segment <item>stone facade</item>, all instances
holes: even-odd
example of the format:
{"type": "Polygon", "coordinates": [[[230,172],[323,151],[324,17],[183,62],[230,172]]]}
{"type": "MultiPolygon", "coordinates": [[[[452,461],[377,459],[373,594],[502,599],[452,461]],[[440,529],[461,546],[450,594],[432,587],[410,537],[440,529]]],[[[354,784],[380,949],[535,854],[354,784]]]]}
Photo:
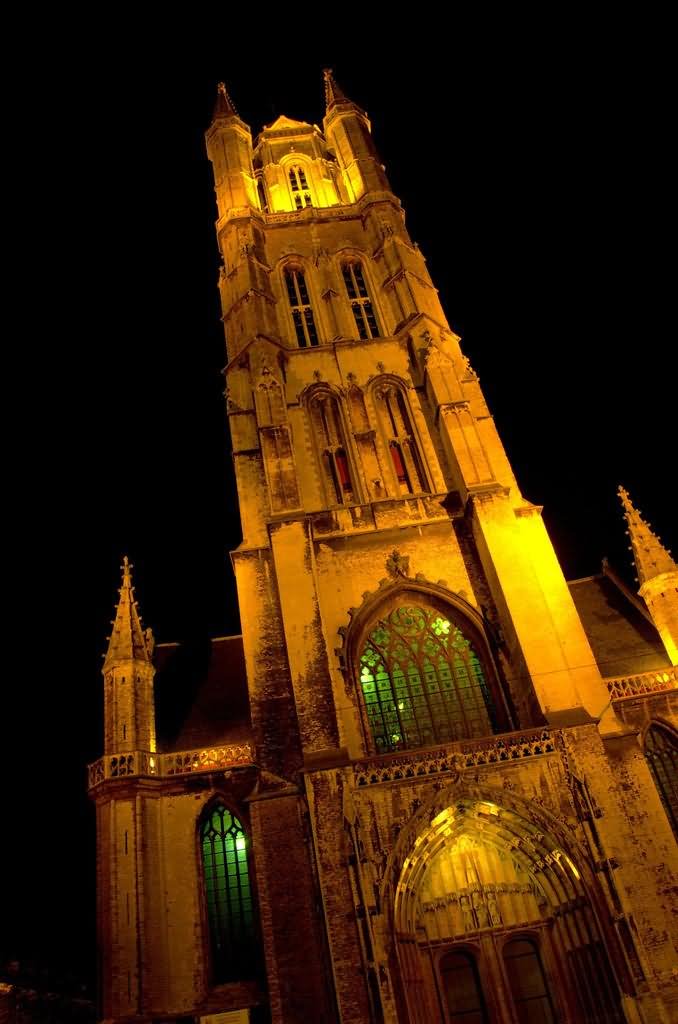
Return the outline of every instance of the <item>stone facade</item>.
{"type": "Polygon", "coordinates": [[[101,1017],[106,1020],[272,1021],[276,1024],[449,1024],[476,1000],[473,1021],[514,1022],[536,1020],[667,1023],[678,1018],[678,857],[670,816],[675,793],[678,570],[623,492],[637,563],[652,538],[655,559],[643,567],[641,596],[629,594],[609,575],[567,586],[537,508],[522,497],[475,375],[450,327],[372,141],[369,120],[327,73],[324,129],[282,116],[253,139],[222,86],[206,142],[215,177],[227,361],[226,392],[244,540],[233,554],[243,635],[217,641],[185,728],[163,733],[162,694],[181,681],[181,653],[142,631],[127,563],[105,668],[105,750],[89,772],[97,819],[101,1017]],[[245,977],[216,977],[215,926],[210,913],[204,823],[218,806],[237,819],[254,905],[254,944],[245,977]],[[521,989],[525,957],[532,973],[521,989]]]}

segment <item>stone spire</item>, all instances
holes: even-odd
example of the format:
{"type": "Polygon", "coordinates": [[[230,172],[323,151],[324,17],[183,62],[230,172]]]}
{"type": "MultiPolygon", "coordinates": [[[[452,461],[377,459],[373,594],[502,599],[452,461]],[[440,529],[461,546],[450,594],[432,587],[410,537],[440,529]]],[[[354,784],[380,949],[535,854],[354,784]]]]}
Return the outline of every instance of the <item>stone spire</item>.
{"type": "Polygon", "coordinates": [[[122,583],[119,589],[119,599],[112,631],[104,663],[104,670],[117,662],[133,660],[151,662],[153,650],[152,630],[143,630],[134,595],[131,573],[132,567],[129,562],[128,557],[124,555],[122,569],[122,583]]]}
{"type": "Polygon", "coordinates": [[[643,519],[640,513],[633,505],[627,491],[621,485],[618,490],[628,528],[627,532],[630,538],[632,550],[636,567],[638,581],[641,586],[658,575],[669,572],[676,572],[678,566],[669,552],[643,519]]]}
{"type": "Polygon", "coordinates": [[[323,70],[325,89],[326,108],[328,112],[337,103],[351,103],[333,77],[333,73],[332,69],[327,68],[323,70]]]}
{"type": "Polygon", "coordinates": [[[212,121],[222,118],[234,117],[239,117],[238,113],[228,93],[224,83],[220,82],[217,87],[217,96],[212,121]]]}

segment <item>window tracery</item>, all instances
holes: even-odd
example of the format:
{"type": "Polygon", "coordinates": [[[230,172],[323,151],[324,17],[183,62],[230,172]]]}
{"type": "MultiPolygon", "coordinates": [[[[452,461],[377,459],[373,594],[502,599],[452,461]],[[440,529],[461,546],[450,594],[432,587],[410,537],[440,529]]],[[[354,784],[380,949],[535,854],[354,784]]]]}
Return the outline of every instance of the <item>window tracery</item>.
{"type": "Polygon", "coordinates": [[[324,487],[328,504],[349,504],[355,500],[356,494],[353,469],[349,458],[343,421],[338,399],[327,391],[321,391],[312,398],[309,404],[309,411],[313,438],[321,467],[324,487]]]}
{"type": "Polygon", "coordinates": [[[398,492],[402,494],[426,492],[428,488],[405,397],[400,387],[393,383],[381,386],[376,390],[377,405],[382,429],[389,451],[398,492]]]}
{"type": "Polygon", "coordinates": [[[358,333],[361,340],[367,340],[380,336],[380,332],[370,296],[365,282],[362,264],[357,260],[347,260],[342,263],[341,268],[346,289],[358,333]]]}
{"type": "Polygon", "coordinates": [[[248,863],[248,839],[239,820],[222,803],[211,806],[201,822],[200,831],[204,886],[210,944],[212,974],[214,983],[244,979],[252,976],[255,933],[253,899],[248,863]]]}
{"type": "Polygon", "coordinates": [[[655,723],[647,730],[645,738],[645,754],[657,789],[675,836],[678,840],[678,742],[670,730],[655,723]]]}
{"type": "Polygon", "coordinates": [[[318,338],[313,311],[304,274],[300,267],[289,266],[284,269],[284,277],[298,345],[302,348],[319,345],[318,338]]]}
{"type": "Polygon", "coordinates": [[[292,196],[296,209],[299,210],[312,205],[311,193],[303,167],[296,165],[289,168],[288,175],[292,196]]]}
{"type": "Polygon", "coordinates": [[[377,753],[420,747],[493,733],[497,730],[494,704],[481,662],[471,643],[458,626],[434,609],[415,606],[397,607],[375,623],[366,638],[360,660],[360,678],[368,724],[377,753]]]}

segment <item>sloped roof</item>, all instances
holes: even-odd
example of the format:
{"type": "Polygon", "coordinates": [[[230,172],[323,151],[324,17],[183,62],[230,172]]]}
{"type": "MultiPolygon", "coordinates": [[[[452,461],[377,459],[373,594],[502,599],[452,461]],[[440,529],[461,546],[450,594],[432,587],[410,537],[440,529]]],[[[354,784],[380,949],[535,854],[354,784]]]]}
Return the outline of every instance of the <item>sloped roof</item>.
{"type": "Polygon", "coordinates": [[[608,575],[603,574],[567,583],[602,675],[608,678],[641,673],[667,667],[670,663],[658,633],[652,624],[608,575]]]}
{"type": "Polygon", "coordinates": [[[158,749],[162,752],[185,750],[251,739],[251,722],[242,639],[241,635],[176,644],[160,644],[156,649],[155,661],[157,670],[155,680],[156,729],[158,749]]]}
{"type": "Polygon", "coordinates": [[[307,122],[295,120],[290,118],[285,115],[280,115],[274,122],[268,125],[264,126],[263,132],[274,131],[288,131],[286,130],[312,129],[313,126],[307,122]]]}

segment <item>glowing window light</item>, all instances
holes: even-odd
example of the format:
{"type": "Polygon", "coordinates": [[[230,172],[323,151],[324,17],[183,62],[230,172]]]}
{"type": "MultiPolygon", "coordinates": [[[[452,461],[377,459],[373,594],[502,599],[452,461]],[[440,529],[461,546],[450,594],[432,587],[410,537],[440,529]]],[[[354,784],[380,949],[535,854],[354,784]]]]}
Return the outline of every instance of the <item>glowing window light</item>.
{"type": "Polygon", "coordinates": [[[214,982],[233,981],[251,977],[255,966],[255,945],[253,899],[247,854],[247,838],[239,820],[223,805],[212,806],[201,827],[201,841],[203,860],[203,871],[210,940],[211,962],[214,982]]]}

